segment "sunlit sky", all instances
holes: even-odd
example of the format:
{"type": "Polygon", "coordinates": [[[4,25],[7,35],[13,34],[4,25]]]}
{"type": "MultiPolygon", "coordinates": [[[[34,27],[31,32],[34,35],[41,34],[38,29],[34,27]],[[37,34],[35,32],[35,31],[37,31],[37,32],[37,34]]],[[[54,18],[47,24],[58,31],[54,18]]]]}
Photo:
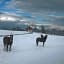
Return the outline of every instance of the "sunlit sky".
{"type": "MultiPolygon", "coordinates": [[[[0,0],[0,14],[3,13],[5,13],[13,16],[14,15],[19,16],[23,18],[22,21],[23,19],[28,20],[39,23],[45,23],[50,24],[63,25],[64,27],[64,0],[0,0]]],[[[15,18],[9,17],[8,20],[12,20],[11,19],[15,21],[15,18]]],[[[5,21],[6,17],[1,18],[3,17],[0,18],[1,20],[4,19],[5,21]]]]}

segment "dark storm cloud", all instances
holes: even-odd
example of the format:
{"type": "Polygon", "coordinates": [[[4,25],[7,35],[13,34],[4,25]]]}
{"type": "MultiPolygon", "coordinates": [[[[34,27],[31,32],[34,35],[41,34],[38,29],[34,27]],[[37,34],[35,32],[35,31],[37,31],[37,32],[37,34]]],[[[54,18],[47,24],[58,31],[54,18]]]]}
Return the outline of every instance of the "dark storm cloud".
{"type": "MultiPolygon", "coordinates": [[[[55,24],[64,25],[64,0],[12,0],[6,4],[6,6],[5,6],[7,9],[17,9],[18,11],[16,11],[16,13],[24,13],[26,11],[32,13],[33,16],[32,17],[37,17],[37,16],[41,16],[41,18],[43,18],[45,21],[50,22],[55,24]],[[54,17],[52,17],[52,15],[54,15],[54,17]],[[55,15],[58,14],[58,16],[55,15]],[[49,16],[50,14],[51,16],[49,16]],[[61,16],[61,18],[59,18],[61,16]],[[61,15],[60,14],[61,14],[61,15]],[[58,16],[59,16],[59,17],[58,16]],[[58,17],[58,18],[57,17],[58,17]]],[[[44,22],[44,21],[41,21],[41,22],[44,22]]]]}
{"type": "Polygon", "coordinates": [[[64,0],[11,0],[9,3],[8,2],[6,7],[11,8],[22,9],[26,11],[33,12],[38,12],[51,11],[56,11],[57,12],[64,11],[64,0]]]}
{"type": "Polygon", "coordinates": [[[24,8],[28,10],[38,11],[43,10],[50,10],[59,11],[63,11],[64,9],[64,0],[12,0],[16,3],[16,7],[20,8],[24,8]]]}
{"type": "Polygon", "coordinates": [[[43,10],[44,9],[56,10],[60,11],[59,10],[61,11],[64,10],[64,6],[63,8],[64,4],[64,0],[34,0],[33,3],[34,6],[32,7],[36,7],[35,8],[43,10]]]}

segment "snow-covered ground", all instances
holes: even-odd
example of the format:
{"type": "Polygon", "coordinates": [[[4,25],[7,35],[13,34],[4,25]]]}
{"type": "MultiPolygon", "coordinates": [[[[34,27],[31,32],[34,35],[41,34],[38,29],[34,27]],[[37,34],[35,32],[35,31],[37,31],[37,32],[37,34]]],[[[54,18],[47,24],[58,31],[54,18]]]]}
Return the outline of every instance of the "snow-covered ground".
{"type": "MultiPolygon", "coordinates": [[[[40,36],[42,34],[36,33],[31,33],[33,34],[20,35],[16,35],[12,38],[14,38],[13,42],[12,51],[11,52],[7,52],[3,50],[3,37],[0,37],[0,64],[64,64],[64,36],[55,36],[51,35],[53,36],[49,35],[48,34],[47,42],[46,40],[45,47],[42,47],[42,43],[39,43],[39,45],[37,48],[36,43],[36,38],[40,36]]],[[[25,33],[20,31],[19,32],[15,31],[13,31],[15,32],[11,31],[0,30],[0,35],[3,34],[10,34],[11,32],[15,34],[21,33],[25,33]]]]}

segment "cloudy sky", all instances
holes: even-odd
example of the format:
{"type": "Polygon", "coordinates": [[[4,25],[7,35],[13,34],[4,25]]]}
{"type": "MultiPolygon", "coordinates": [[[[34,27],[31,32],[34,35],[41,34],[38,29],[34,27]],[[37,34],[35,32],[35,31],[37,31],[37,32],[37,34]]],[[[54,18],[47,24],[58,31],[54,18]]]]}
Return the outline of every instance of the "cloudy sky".
{"type": "Polygon", "coordinates": [[[43,23],[47,24],[45,23],[49,24],[53,24],[60,25],[64,26],[64,0],[0,0],[0,12],[3,12],[9,14],[20,16],[24,18],[26,20],[28,20],[39,23],[43,23]]]}

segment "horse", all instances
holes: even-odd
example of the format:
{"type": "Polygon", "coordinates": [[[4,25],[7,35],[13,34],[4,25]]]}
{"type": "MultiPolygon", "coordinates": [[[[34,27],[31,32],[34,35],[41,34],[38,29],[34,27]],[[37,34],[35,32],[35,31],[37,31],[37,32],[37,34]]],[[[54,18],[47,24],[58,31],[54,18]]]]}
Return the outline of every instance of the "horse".
{"type": "Polygon", "coordinates": [[[11,36],[5,36],[3,39],[4,49],[8,51],[11,51],[11,47],[13,43],[13,35],[9,35],[11,36]]]}
{"type": "Polygon", "coordinates": [[[41,37],[37,37],[36,40],[36,46],[37,44],[37,47],[39,42],[43,42],[43,48],[46,41],[48,35],[43,36],[42,34],[41,37]]]}

